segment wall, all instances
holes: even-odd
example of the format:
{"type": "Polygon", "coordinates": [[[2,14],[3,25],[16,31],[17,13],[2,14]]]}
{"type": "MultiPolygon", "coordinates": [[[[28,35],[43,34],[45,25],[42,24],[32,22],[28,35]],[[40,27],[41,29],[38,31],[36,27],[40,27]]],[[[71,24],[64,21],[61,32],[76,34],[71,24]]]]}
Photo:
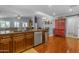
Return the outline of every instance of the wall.
{"type": "Polygon", "coordinates": [[[70,16],[72,17],[67,17],[66,24],[66,36],[75,37],[79,36],[78,35],[78,25],[79,19],[78,21],[79,17],[77,16],[70,16]]]}
{"type": "MultiPolygon", "coordinates": [[[[21,23],[24,22],[28,22],[29,17],[28,19],[28,17],[23,17],[20,19],[15,18],[17,17],[8,17],[4,18],[0,18],[0,20],[3,20],[11,22],[10,23],[10,27],[14,27],[14,22],[17,21],[21,23]]],[[[20,26],[22,26],[21,24],[20,26]]]]}
{"type": "Polygon", "coordinates": [[[44,24],[43,26],[42,17],[43,16],[37,16],[37,27],[40,28],[38,27],[43,28],[44,24]]]}
{"type": "Polygon", "coordinates": [[[53,16],[47,17],[49,21],[50,20],[52,23],[53,24],[45,25],[43,21],[42,22],[42,17],[38,16],[38,22],[37,20],[38,26],[39,27],[44,28],[44,26],[47,26],[49,27],[49,33],[48,31],[49,36],[53,35],[54,22],[54,17],[53,16]]]}
{"type": "Polygon", "coordinates": [[[50,19],[52,23],[52,24],[49,25],[49,34],[50,36],[53,35],[53,31],[54,25],[54,17],[52,17],[54,16],[50,17],[50,19]]]}
{"type": "MultiPolygon", "coordinates": [[[[15,21],[19,21],[20,23],[20,27],[22,27],[22,22],[26,22],[29,23],[29,17],[23,17],[23,18],[19,20],[15,17],[8,17],[6,18],[0,18],[0,20],[3,20],[10,21],[10,27],[14,27],[14,23],[15,21]]],[[[54,20],[54,17],[52,16],[48,18],[50,19],[49,20],[53,21],[51,22],[53,23],[47,26],[49,26],[49,30],[48,34],[51,35],[53,34],[54,20]]],[[[42,17],[44,16],[37,16],[37,18],[38,22],[37,20],[38,25],[36,26],[43,28],[45,26],[46,26],[42,21],[42,17]]],[[[31,18],[33,22],[33,28],[35,25],[35,19],[34,21],[35,17],[33,16],[31,16],[31,18]]]]}

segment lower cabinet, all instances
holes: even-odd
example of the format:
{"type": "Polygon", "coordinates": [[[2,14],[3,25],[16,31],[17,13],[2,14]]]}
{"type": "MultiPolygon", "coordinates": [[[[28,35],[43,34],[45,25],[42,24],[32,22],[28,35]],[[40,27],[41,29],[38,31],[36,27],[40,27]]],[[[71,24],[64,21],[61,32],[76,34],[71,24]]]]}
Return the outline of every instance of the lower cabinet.
{"type": "Polygon", "coordinates": [[[7,53],[7,52],[11,53],[9,52],[13,53],[17,53],[22,52],[37,45],[41,43],[44,43],[45,41],[45,34],[41,32],[35,32],[37,33],[31,32],[23,32],[21,33],[16,33],[8,34],[0,35],[0,54],[2,52],[3,53],[7,53]]]}
{"type": "Polygon", "coordinates": [[[13,52],[20,52],[24,51],[24,41],[25,43],[24,38],[25,40],[24,34],[19,34],[21,33],[15,35],[14,33],[13,38],[13,52]]]}
{"type": "Polygon", "coordinates": [[[28,49],[33,47],[34,45],[34,33],[33,32],[29,32],[25,34],[25,48],[28,49]]]}
{"type": "Polygon", "coordinates": [[[12,52],[12,40],[10,36],[11,35],[2,35],[0,39],[0,53],[7,53],[12,52]]]}
{"type": "Polygon", "coordinates": [[[33,41],[34,43],[33,37],[33,33],[31,32],[27,32],[29,33],[22,33],[24,34],[20,33],[16,34],[16,36],[14,33],[13,38],[13,52],[18,52],[16,53],[20,52],[24,52],[23,51],[33,47],[33,41]]]}

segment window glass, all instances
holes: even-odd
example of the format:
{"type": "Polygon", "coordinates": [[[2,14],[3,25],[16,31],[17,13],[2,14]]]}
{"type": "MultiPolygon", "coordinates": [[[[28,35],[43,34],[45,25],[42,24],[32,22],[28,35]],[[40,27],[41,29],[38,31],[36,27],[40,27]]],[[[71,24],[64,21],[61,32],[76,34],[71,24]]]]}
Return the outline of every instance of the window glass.
{"type": "Polygon", "coordinates": [[[10,22],[9,21],[5,21],[6,28],[9,28],[10,26],[10,22]]]}
{"type": "Polygon", "coordinates": [[[0,20],[2,21],[0,21],[0,26],[1,28],[5,28],[6,26],[5,25],[5,21],[0,20]]]}
{"type": "Polygon", "coordinates": [[[14,22],[14,27],[19,27],[19,22],[14,22]]]}
{"type": "Polygon", "coordinates": [[[23,22],[22,27],[27,27],[27,22],[23,22]]]}
{"type": "Polygon", "coordinates": [[[1,29],[2,28],[6,28],[10,27],[10,22],[8,21],[2,21],[1,19],[0,24],[1,29]]]}
{"type": "Polygon", "coordinates": [[[8,21],[2,21],[1,19],[0,24],[1,29],[2,28],[6,28],[10,27],[10,22],[8,21]]]}

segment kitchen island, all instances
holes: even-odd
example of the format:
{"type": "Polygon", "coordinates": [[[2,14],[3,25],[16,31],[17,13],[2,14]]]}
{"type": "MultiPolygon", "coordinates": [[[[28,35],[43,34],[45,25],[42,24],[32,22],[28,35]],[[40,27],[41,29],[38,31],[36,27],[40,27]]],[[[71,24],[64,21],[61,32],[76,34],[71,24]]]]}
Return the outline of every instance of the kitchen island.
{"type": "Polygon", "coordinates": [[[40,44],[45,43],[47,38],[46,37],[48,37],[48,36],[46,36],[46,32],[48,32],[48,30],[45,29],[37,29],[36,31],[35,29],[29,30],[28,31],[17,31],[15,32],[15,31],[0,31],[0,52],[2,52],[2,53],[19,53],[19,52],[22,52],[28,49],[32,48],[40,44]],[[39,39],[36,39],[35,33],[40,33],[41,32],[41,34],[40,34],[42,37],[39,37],[39,35],[37,35],[39,37],[39,39]],[[40,39],[43,40],[39,43],[40,39]],[[38,40],[36,41],[36,40],[38,40]],[[38,41],[38,42],[37,42],[38,41]],[[35,44],[36,43],[36,44],[35,44]],[[38,44],[39,43],[39,44],[38,44]]]}

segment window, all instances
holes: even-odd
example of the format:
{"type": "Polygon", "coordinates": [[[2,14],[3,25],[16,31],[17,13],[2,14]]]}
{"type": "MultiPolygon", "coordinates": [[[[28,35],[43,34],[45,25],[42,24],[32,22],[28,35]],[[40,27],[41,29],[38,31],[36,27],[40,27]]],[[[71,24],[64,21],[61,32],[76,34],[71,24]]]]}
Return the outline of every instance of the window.
{"type": "Polygon", "coordinates": [[[15,21],[17,22],[14,22],[14,27],[19,27],[19,22],[15,21]]]}
{"type": "Polygon", "coordinates": [[[5,21],[0,20],[2,21],[0,21],[0,26],[1,28],[5,28],[5,21]]]}
{"type": "Polygon", "coordinates": [[[9,28],[10,26],[10,22],[9,21],[5,21],[6,28],[9,28]]]}
{"type": "Polygon", "coordinates": [[[27,27],[27,22],[23,22],[22,27],[27,27]]]}
{"type": "Polygon", "coordinates": [[[0,23],[0,27],[3,28],[9,28],[10,26],[10,22],[8,21],[2,21],[1,19],[0,23]]]}

